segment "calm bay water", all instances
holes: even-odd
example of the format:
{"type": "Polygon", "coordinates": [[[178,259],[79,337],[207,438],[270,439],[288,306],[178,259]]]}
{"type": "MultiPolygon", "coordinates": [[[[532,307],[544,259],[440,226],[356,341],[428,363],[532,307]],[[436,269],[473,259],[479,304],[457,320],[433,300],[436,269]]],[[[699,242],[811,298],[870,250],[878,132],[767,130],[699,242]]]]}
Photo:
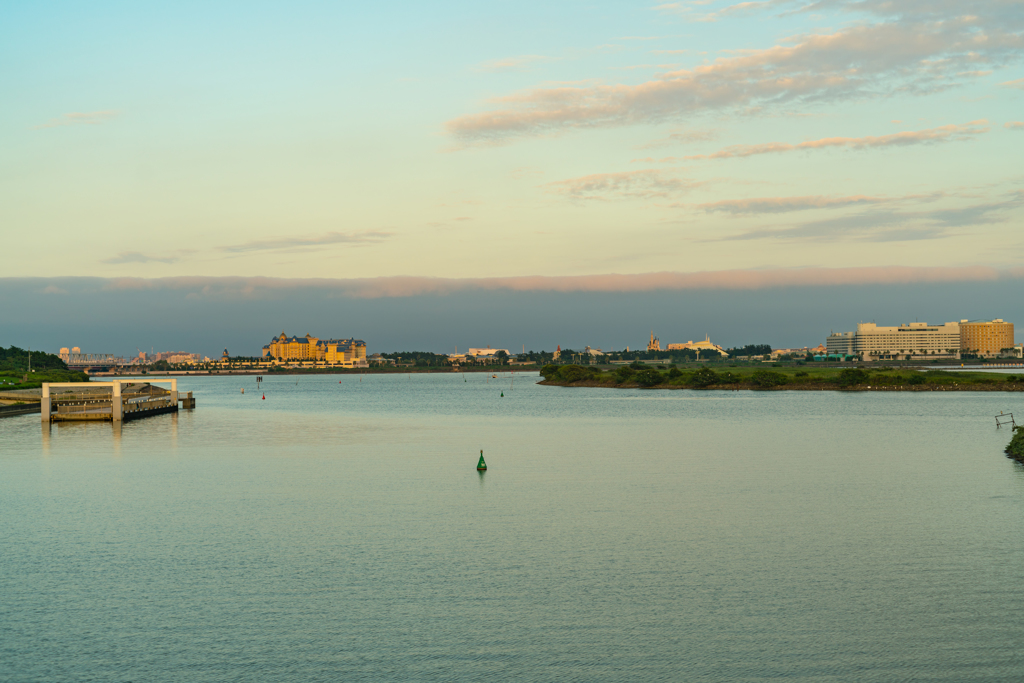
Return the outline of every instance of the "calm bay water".
{"type": "Polygon", "coordinates": [[[1024,409],[1018,394],[632,391],[538,387],[535,378],[448,375],[269,377],[258,392],[253,378],[186,378],[178,388],[195,391],[198,409],[124,424],[40,426],[37,415],[0,420],[0,681],[351,681],[362,680],[757,681],[1020,681],[1024,673],[1024,469],[1001,455],[1011,433],[994,428],[993,414],[1024,409]],[[481,448],[491,469],[481,476],[474,469],[481,448]]]}

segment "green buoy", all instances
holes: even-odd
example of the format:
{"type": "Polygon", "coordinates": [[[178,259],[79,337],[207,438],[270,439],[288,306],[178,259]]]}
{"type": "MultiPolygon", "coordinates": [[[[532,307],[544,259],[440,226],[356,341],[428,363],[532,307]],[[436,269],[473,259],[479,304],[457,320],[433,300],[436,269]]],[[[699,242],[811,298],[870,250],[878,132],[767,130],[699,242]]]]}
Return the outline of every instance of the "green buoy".
{"type": "Polygon", "coordinates": [[[483,454],[482,449],[480,452],[480,456],[477,467],[477,470],[482,472],[487,470],[487,466],[483,454]]]}
{"type": "Polygon", "coordinates": [[[503,390],[501,393],[501,397],[504,397],[503,390]]]}

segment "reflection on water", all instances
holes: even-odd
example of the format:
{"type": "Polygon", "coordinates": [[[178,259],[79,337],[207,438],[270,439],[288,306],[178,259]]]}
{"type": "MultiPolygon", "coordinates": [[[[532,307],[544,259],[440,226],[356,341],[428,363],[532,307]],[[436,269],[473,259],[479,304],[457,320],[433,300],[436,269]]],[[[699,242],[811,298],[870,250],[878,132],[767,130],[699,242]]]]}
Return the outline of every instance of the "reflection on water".
{"type": "Polygon", "coordinates": [[[527,378],[443,375],[268,377],[259,388],[249,377],[182,379],[197,397],[197,409],[115,425],[71,423],[40,427],[38,415],[0,420],[0,515],[3,543],[0,555],[0,680],[629,680],[998,681],[1024,678],[1019,590],[1024,571],[1024,468],[1001,455],[1010,431],[994,429],[991,415],[1020,409],[1017,394],[627,391],[537,387],[527,378]],[[482,448],[490,470],[474,470],[482,448]]]}

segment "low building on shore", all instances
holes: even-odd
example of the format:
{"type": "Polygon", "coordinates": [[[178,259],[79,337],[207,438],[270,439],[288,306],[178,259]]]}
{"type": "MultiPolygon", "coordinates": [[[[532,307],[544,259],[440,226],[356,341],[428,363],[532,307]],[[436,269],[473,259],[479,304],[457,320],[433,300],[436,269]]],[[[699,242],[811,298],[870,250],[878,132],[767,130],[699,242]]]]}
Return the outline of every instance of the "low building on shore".
{"type": "Polygon", "coordinates": [[[508,349],[492,349],[489,345],[485,348],[469,348],[466,355],[475,357],[479,360],[484,360],[494,358],[501,352],[503,352],[506,358],[513,356],[508,349]]]}
{"type": "Polygon", "coordinates": [[[784,356],[789,356],[805,358],[807,355],[818,356],[823,355],[828,352],[827,348],[824,344],[820,344],[816,347],[807,347],[780,349],[775,349],[771,351],[770,358],[774,360],[784,356]]]}

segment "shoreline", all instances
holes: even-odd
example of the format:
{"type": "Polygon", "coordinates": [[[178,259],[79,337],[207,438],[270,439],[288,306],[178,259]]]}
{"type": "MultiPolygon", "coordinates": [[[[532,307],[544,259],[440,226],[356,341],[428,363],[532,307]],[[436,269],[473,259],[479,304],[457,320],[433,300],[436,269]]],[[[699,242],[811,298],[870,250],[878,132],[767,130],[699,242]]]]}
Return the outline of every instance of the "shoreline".
{"type": "Polygon", "coordinates": [[[736,391],[770,392],[775,391],[828,391],[851,392],[926,392],[949,391],[1004,392],[1024,392],[1024,386],[1009,384],[973,384],[931,385],[863,386],[843,387],[836,384],[796,384],[768,387],[761,387],[751,384],[722,384],[703,387],[684,385],[665,385],[643,386],[636,383],[613,384],[593,381],[563,382],[542,380],[539,385],[573,388],[637,389],[646,390],[736,391]]]}
{"type": "Polygon", "coordinates": [[[159,373],[91,373],[88,377],[188,377],[211,376],[248,376],[257,375],[265,377],[303,375],[349,375],[372,374],[405,374],[409,373],[428,374],[452,374],[514,372],[518,371],[539,372],[541,366],[533,365],[520,368],[515,366],[487,366],[454,370],[448,367],[356,368],[289,368],[282,370],[252,370],[244,369],[217,371],[170,371],[159,373]]]}

